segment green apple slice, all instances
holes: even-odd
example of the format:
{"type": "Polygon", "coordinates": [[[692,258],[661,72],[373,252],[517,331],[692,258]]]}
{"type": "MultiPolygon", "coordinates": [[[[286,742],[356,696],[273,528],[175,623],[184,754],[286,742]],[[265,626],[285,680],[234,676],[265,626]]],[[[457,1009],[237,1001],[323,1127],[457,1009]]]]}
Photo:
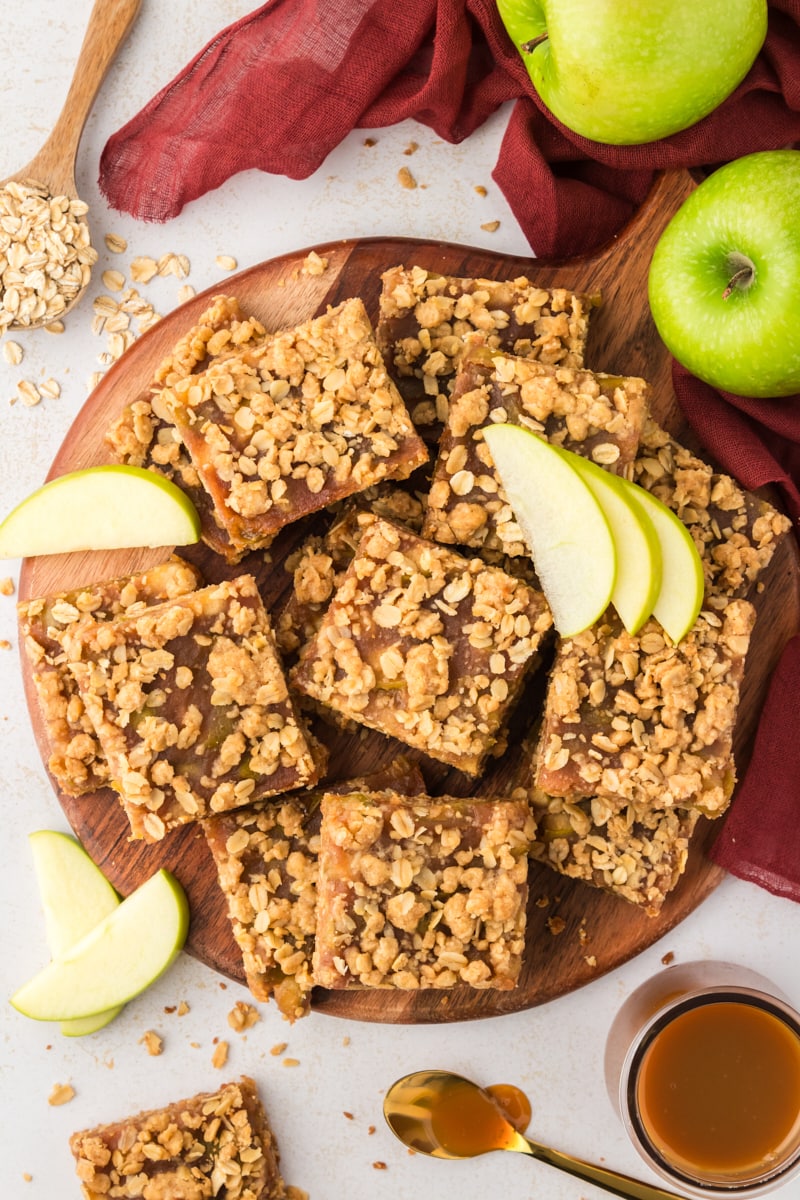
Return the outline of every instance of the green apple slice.
{"type": "Polygon", "coordinates": [[[553,614],[554,625],[562,636],[572,636],[593,625],[609,605],[616,577],[617,557],[609,522],[591,490],[568,460],[558,450],[530,431],[512,424],[495,424],[484,429],[484,436],[504,489],[529,548],[542,587],[553,614]]]}
{"type": "Polygon", "coordinates": [[[643,490],[621,477],[613,475],[590,460],[566,450],[562,451],[590,488],[608,520],[617,550],[617,573],[611,597],[611,602],[629,633],[635,634],[653,612],[662,584],[662,557],[660,541],[653,523],[637,494],[643,490]]]}
{"type": "Polygon", "coordinates": [[[704,600],[704,573],[700,555],[688,529],[670,509],[645,489],[637,488],[637,496],[653,523],[661,545],[662,565],[662,584],[653,610],[653,614],[674,643],[679,643],[695,624],[704,600]]]}
{"type": "Polygon", "coordinates": [[[197,542],[200,536],[200,521],[193,503],[174,483],[153,471],[122,465],[104,465],[71,472],[48,482],[22,502],[0,524],[0,558],[17,558],[84,550],[104,550],[185,545],[197,542]]]}
{"type": "MultiPolygon", "coordinates": [[[[61,958],[105,917],[119,906],[120,897],[78,841],[73,836],[57,831],[41,830],[28,835],[45,919],[46,937],[51,956],[55,959],[61,958]]],[[[121,1005],[95,1015],[61,1023],[61,1032],[66,1036],[82,1036],[96,1031],[106,1025],[120,1013],[121,1005]]]]}
{"type": "Polygon", "coordinates": [[[140,993],[166,971],[182,948],[188,931],[189,911],[185,893],[175,877],[162,868],[155,873],[59,959],[55,959],[10,997],[12,1005],[25,1015],[37,1020],[66,1021],[89,1017],[125,1003],[140,993]]]}

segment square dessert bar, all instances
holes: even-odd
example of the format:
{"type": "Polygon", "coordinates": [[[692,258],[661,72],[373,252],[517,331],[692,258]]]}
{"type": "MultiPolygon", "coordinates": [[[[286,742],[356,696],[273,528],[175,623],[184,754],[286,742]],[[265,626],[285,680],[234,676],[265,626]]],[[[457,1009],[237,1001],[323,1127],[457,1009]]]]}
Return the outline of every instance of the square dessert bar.
{"type": "Polygon", "coordinates": [[[501,570],[437,545],[380,518],[366,527],[354,558],[325,613],[319,632],[304,648],[290,678],[298,691],[337,713],[399,740],[472,775],[477,775],[522,687],[527,671],[535,662],[541,639],[552,626],[552,616],[542,594],[501,570]]]}
{"type": "Polygon", "coordinates": [[[388,366],[405,400],[412,406],[412,415],[420,425],[445,418],[449,393],[465,347],[476,340],[492,348],[555,365],[582,366],[590,315],[600,296],[576,295],[564,288],[546,289],[523,276],[510,281],[444,276],[416,267],[397,266],[383,274],[377,337],[388,366]]]}
{"type": "Polygon", "coordinates": [[[147,605],[159,603],[194,590],[200,585],[200,577],[195,568],[176,557],[144,572],[22,602],[18,606],[18,621],[49,745],[48,768],[60,790],[67,795],[76,796],[96,790],[109,782],[107,763],[73,677],[67,666],[64,644],[64,635],[86,619],[99,621],[137,612],[147,605]]]}
{"type": "Polygon", "coordinates": [[[81,623],[66,639],[68,661],[109,766],[111,784],[119,793],[135,837],[154,842],[178,825],[264,797],[315,783],[320,773],[319,757],[293,707],[265,609],[252,576],[244,575],[113,620],[81,623]]]}
{"type": "Polygon", "coordinates": [[[276,641],[283,654],[290,658],[318,631],[325,610],[354,556],[363,531],[380,516],[400,522],[406,527],[418,532],[422,522],[422,504],[413,495],[391,485],[378,485],[373,496],[365,495],[370,504],[369,508],[362,507],[360,498],[348,504],[323,535],[312,534],[285,561],[284,566],[292,575],[292,589],[275,622],[276,641]]]}
{"type": "Polygon", "coordinates": [[[745,661],[756,613],[749,600],[790,522],[766,502],[746,493],[729,477],[713,470],[653,423],[648,421],[633,471],[636,481],[651,490],[686,523],[700,549],[706,580],[705,606],[693,630],[675,647],[652,619],[632,638],[611,612],[591,630],[560,643],[548,689],[538,757],[537,784],[546,794],[575,798],[600,795],[623,804],[631,801],[657,810],[676,806],[697,809],[714,818],[725,812],[736,780],[732,746],[745,661]]]}
{"type": "Polygon", "coordinates": [[[354,298],[301,326],[272,335],[259,345],[211,362],[204,371],[180,378],[162,391],[153,407],[172,421],[206,491],[212,499],[216,519],[238,554],[264,546],[285,525],[388,478],[405,478],[429,457],[386,370],[362,301],[354,298]]]}
{"type": "MultiPolygon", "coordinates": [[[[281,1013],[290,1022],[309,1013],[314,981],[312,963],[316,926],[322,791],[313,790],[272,801],[264,801],[206,819],[202,826],[216,864],[220,886],[225,896],[234,937],[241,950],[246,981],[255,998],[266,1002],[273,995],[281,1013]]],[[[330,792],[392,788],[398,793],[424,794],[424,783],[419,769],[400,755],[391,766],[364,779],[330,785],[330,792]]]]}
{"type": "Polygon", "coordinates": [[[264,340],[267,331],[255,317],[243,315],[236,297],[221,295],[216,297],[158,366],[150,390],[126,406],[107,432],[105,440],[117,460],[126,464],[150,468],[168,477],[187,494],[194,504],[200,517],[203,541],[229,561],[236,561],[240,555],[234,550],[226,533],[216,520],[212,503],[176,429],[159,405],[158,395],[163,388],[173,386],[178,380],[201,371],[212,360],[228,356],[264,340]]]}
{"type": "Polygon", "coordinates": [[[449,988],[463,983],[475,988],[512,989],[517,983],[524,950],[526,919],[528,852],[535,825],[528,801],[408,797],[387,791],[380,793],[327,794],[323,797],[315,977],[320,986],[333,989],[363,986],[408,989],[449,988]]]}
{"type": "Polygon", "coordinates": [[[205,1093],[124,1119],[73,1134],[69,1141],[84,1199],[89,1200],[172,1200],[218,1196],[239,1200],[285,1200],[288,1194],[279,1169],[279,1152],[253,1079],[243,1076],[239,1081],[227,1083],[214,1092],[205,1093]]]}
{"type": "Polygon", "coordinates": [[[433,540],[514,556],[530,554],[501,485],[482,432],[488,424],[508,422],[522,425],[552,442],[587,457],[619,474],[629,474],[647,411],[649,388],[643,379],[599,374],[571,366],[553,367],[532,361],[479,350],[469,353],[457,378],[437,456],[422,533],[433,540]]]}
{"type": "Polygon", "coordinates": [[[654,917],[658,915],[668,894],[674,889],[686,866],[691,838],[699,818],[699,812],[680,809],[652,812],[630,804],[619,809],[600,798],[567,801],[559,797],[548,797],[534,788],[526,792],[536,817],[537,831],[530,853],[531,860],[544,863],[562,875],[602,889],[640,907],[647,916],[654,917]]]}

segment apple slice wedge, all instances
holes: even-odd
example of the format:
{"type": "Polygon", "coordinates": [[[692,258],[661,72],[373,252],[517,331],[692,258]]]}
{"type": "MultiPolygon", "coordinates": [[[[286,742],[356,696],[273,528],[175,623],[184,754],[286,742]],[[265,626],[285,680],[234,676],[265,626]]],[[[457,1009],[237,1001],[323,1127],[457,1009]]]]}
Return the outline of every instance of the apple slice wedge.
{"type": "Polygon", "coordinates": [[[132,893],[62,957],[53,961],[18,990],[11,998],[11,1004],[23,1014],[37,1020],[66,1021],[89,1017],[125,1003],[140,993],[166,971],[182,948],[188,931],[189,911],[185,893],[175,877],[162,868],[132,893]]]}
{"type": "Polygon", "coordinates": [[[49,481],[19,504],[0,524],[0,558],[19,558],[83,550],[98,550],[185,545],[197,542],[200,536],[200,520],[194,505],[174,483],[153,471],[124,465],[102,465],[71,472],[49,481]]]}
{"type": "MultiPolygon", "coordinates": [[[[61,958],[102,920],[120,905],[120,897],[78,841],[69,834],[51,830],[40,830],[30,834],[29,839],[45,920],[47,944],[53,959],[61,958]]],[[[91,1016],[61,1023],[61,1032],[66,1036],[82,1036],[96,1031],[106,1025],[120,1013],[120,1005],[91,1016]]]]}
{"type": "Polygon", "coordinates": [[[562,453],[532,432],[512,424],[494,424],[484,429],[484,438],[523,535],[529,547],[540,583],[553,613],[554,626],[562,636],[572,636],[593,625],[610,603],[617,572],[617,553],[608,520],[589,486],[562,453]]]}
{"type": "Polygon", "coordinates": [[[645,489],[637,488],[636,494],[653,523],[660,542],[662,561],[662,584],[653,609],[653,614],[674,643],[679,643],[695,624],[703,603],[705,587],[704,572],[701,558],[689,531],[675,513],[645,489]]]}
{"type": "Polygon", "coordinates": [[[655,527],[639,496],[642,489],[622,477],[613,475],[589,459],[562,449],[561,453],[565,455],[590,488],[605,514],[610,526],[617,550],[617,574],[610,600],[628,632],[635,635],[653,611],[661,590],[663,574],[661,544],[655,527]]]}

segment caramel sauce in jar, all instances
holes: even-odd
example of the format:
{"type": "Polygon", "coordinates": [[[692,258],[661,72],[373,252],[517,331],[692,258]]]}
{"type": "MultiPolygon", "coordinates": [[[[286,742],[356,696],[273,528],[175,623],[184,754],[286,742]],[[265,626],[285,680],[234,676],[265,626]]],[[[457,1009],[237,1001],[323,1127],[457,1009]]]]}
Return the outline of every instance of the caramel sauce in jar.
{"type": "Polygon", "coordinates": [[[688,1179],[711,1184],[749,1184],[780,1168],[800,1147],[800,1034],[776,1011],[757,1001],[717,996],[679,1008],[646,1042],[633,1080],[632,1106],[639,1132],[658,1157],[688,1179]]]}

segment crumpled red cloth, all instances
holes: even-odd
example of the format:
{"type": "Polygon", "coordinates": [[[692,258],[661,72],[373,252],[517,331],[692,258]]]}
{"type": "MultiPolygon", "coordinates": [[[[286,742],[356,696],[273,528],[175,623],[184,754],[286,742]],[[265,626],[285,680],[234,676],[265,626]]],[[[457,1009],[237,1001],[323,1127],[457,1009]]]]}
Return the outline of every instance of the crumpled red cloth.
{"type": "MultiPolygon", "coordinates": [[[[561,127],[535,95],[521,59],[505,33],[492,0],[273,0],[220,32],[145,108],[109,139],[100,159],[100,186],[112,206],[145,220],[165,221],[239,171],[254,168],[299,179],[311,175],[352,128],[381,128],[413,117],[453,144],[466,138],[506,101],[514,102],[493,175],[538,257],[567,258],[588,252],[609,240],[633,214],[650,190],[656,171],[677,167],[710,168],[746,153],[800,143],[800,0],[775,0],[770,4],[768,38],[754,66],[739,88],[713,113],[692,128],[657,143],[634,147],[609,147],[588,141],[561,127]]],[[[711,854],[725,869],[785,897],[800,898],[800,635],[790,641],[772,679],[751,763],[711,854]]],[[[715,392],[676,367],[675,387],[682,408],[708,452],[747,487],[777,484],[798,531],[800,527],[800,396],[772,402],[742,400],[715,392]]]]}
{"type": "Polygon", "coordinates": [[[106,144],[100,160],[100,187],[112,206],[145,220],[163,221],[177,215],[188,202],[217,187],[235,173],[254,168],[298,179],[310,176],[352,128],[382,128],[413,117],[450,142],[462,142],[505,101],[515,101],[493,175],[537,256],[558,258],[579,255],[609,240],[641,204],[658,169],[715,165],[749,152],[800,141],[800,0],[776,0],[770,7],[768,39],[749,75],[723,105],[692,128],[663,141],[636,147],[604,147],[566,131],[549,113],[534,92],[522,60],[502,26],[494,0],[273,0],[219,32],[197,56],[106,144]]]}

